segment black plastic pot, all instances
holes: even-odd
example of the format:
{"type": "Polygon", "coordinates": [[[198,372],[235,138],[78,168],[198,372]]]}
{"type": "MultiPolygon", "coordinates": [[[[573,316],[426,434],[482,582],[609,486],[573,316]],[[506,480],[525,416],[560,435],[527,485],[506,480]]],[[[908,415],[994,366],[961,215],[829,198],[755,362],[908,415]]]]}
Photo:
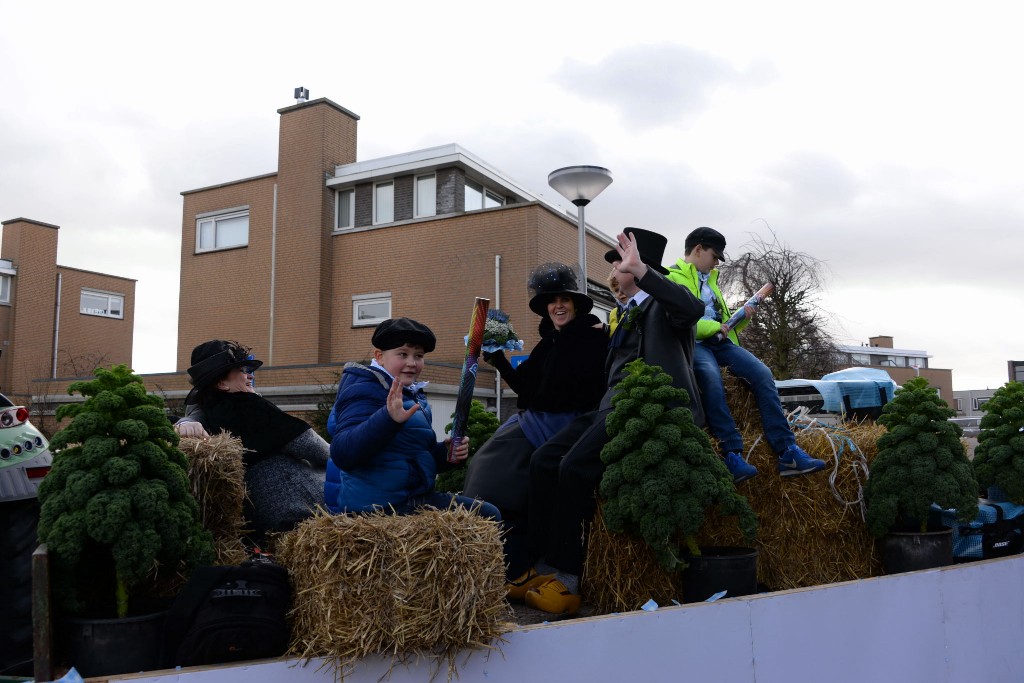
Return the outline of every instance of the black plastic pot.
{"type": "Polygon", "coordinates": [[[892,574],[939,567],[953,564],[952,541],[952,529],[946,529],[922,532],[908,532],[892,531],[879,541],[882,564],[887,574],[892,574]]]}
{"type": "Polygon", "coordinates": [[[123,618],[81,618],[65,617],[60,624],[60,640],[64,661],[69,666],[74,666],[83,677],[111,675],[158,669],[160,665],[163,629],[167,611],[163,610],[155,613],[123,618]]]}
{"type": "Polygon", "coordinates": [[[700,602],[723,590],[727,590],[726,597],[734,597],[758,593],[757,574],[757,561],[758,551],[752,548],[740,547],[701,547],[701,557],[685,557],[689,566],[682,572],[683,603],[700,602]]]}

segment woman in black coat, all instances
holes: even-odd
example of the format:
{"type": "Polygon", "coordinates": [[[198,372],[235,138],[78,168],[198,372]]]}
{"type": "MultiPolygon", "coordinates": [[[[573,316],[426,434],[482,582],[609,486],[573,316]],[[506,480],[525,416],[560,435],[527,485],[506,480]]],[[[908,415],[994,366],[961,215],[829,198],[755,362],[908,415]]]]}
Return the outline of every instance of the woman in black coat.
{"type": "Polygon", "coordinates": [[[562,263],[548,263],[537,268],[529,277],[530,308],[542,318],[539,327],[541,338],[525,361],[514,369],[502,353],[484,354],[485,361],[494,366],[518,396],[518,410],[470,460],[463,493],[493,503],[500,509],[505,528],[505,549],[510,598],[522,599],[529,588],[541,581],[532,567],[536,558],[529,557],[525,536],[530,457],[535,450],[579,415],[595,409],[606,389],[605,364],[608,337],[600,320],[592,314],[593,300],[578,290],[576,277],[572,269],[562,263]]]}

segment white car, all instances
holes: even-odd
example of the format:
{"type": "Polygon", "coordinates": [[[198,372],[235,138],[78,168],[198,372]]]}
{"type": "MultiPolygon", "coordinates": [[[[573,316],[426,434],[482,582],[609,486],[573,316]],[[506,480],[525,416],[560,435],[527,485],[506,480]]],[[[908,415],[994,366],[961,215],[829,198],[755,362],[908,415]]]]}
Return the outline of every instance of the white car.
{"type": "Polygon", "coordinates": [[[29,412],[25,407],[13,405],[4,395],[0,394],[0,502],[16,501],[35,497],[39,483],[49,471],[52,460],[45,437],[28,420],[29,412]]]}

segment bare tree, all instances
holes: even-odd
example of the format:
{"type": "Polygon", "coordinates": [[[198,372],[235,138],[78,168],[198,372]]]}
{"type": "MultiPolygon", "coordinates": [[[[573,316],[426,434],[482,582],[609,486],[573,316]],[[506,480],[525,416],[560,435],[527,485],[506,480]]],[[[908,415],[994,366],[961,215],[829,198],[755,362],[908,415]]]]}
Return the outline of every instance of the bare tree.
{"type": "Polygon", "coordinates": [[[65,347],[61,347],[58,354],[59,363],[57,371],[59,376],[82,377],[90,377],[96,368],[110,364],[108,354],[104,352],[75,353],[65,347]]]}
{"type": "Polygon", "coordinates": [[[828,273],[826,263],[808,254],[792,250],[772,232],[770,241],[756,235],[743,248],[746,252],[720,266],[719,285],[731,308],[735,310],[763,285],[770,282],[774,285],[774,292],[758,309],[750,324],[743,330],[741,338],[743,345],[769,367],[777,379],[807,378],[816,379],[839,368],[840,356],[833,337],[828,329],[832,319],[829,313],[821,308],[819,296],[828,273]]]}

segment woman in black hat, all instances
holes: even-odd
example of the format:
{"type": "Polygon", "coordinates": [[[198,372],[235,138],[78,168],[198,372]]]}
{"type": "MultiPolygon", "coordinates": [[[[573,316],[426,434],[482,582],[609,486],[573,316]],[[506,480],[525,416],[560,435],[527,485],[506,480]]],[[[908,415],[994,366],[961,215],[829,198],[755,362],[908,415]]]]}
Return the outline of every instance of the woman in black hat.
{"type": "Polygon", "coordinates": [[[529,556],[525,535],[530,458],[535,450],[579,415],[596,408],[606,388],[604,366],[607,349],[607,336],[599,319],[590,313],[594,301],[578,289],[576,275],[570,267],[560,263],[547,263],[536,268],[528,278],[531,310],[541,317],[539,328],[540,339],[526,360],[513,369],[502,352],[484,353],[484,359],[502,373],[502,377],[518,395],[518,410],[470,460],[464,488],[465,495],[485,500],[499,507],[506,526],[505,547],[510,599],[522,599],[528,589],[551,577],[542,577],[532,568],[535,558],[529,556]]]}
{"type": "Polygon", "coordinates": [[[211,435],[227,431],[240,438],[246,450],[244,457],[247,495],[245,516],[252,525],[255,538],[260,538],[267,532],[287,531],[312,514],[316,506],[323,503],[323,489],[329,446],[307,423],[285,412],[253,391],[251,383],[252,372],[262,365],[262,361],[252,360],[248,348],[232,341],[212,340],[195,347],[188,372],[204,427],[211,435]]]}

